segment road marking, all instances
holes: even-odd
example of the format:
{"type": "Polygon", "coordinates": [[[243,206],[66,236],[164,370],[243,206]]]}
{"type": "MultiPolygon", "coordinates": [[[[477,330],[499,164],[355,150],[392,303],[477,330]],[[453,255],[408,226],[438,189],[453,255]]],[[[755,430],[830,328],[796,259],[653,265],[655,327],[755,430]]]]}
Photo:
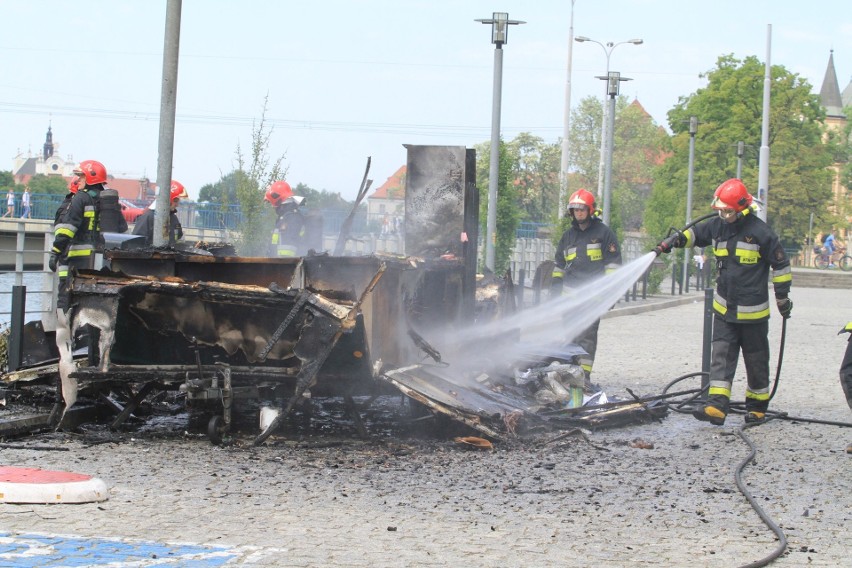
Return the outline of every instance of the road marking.
{"type": "Polygon", "coordinates": [[[162,543],[112,538],[88,538],[75,536],[31,533],[0,532],[0,566],[12,568],[84,566],[93,567],[128,567],[179,566],[183,568],[203,568],[238,564],[243,565],[258,562],[273,555],[277,557],[288,551],[279,548],[273,549],[246,546],[236,547],[179,543],[162,543]]]}

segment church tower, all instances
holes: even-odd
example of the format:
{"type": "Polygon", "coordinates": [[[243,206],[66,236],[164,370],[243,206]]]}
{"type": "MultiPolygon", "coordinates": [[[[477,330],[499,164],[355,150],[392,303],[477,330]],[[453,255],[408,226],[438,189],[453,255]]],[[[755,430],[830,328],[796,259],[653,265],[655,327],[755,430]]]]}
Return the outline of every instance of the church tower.
{"type": "Polygon", "coordinates": [[[47,161],[54,153],[54,147],[53,143],[52,128],[50,124],[47,133],[45,143],[43,147],[43,160],[47,161]]]}

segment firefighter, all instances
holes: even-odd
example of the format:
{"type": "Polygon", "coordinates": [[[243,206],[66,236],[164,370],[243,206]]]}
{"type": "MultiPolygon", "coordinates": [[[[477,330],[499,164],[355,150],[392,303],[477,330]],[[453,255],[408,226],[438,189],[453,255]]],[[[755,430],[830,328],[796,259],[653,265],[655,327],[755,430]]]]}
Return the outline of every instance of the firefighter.
{"type": "MultiPolygon", "coordinates": [[[[570,196],[567,213],[572,219],[570,228],[563,234],[556,248],[554,279],[562,282],[562,289],[568,292],[618,268],[622,261],[620,248],[614,233],[599,217],[594,196],[586,189],[579,189],[570,196]]],[[[595,357],[600,320],[597,320],[576,338],[575,342],[589,354],[577,359],[589,379],[595,357]]]]}
{"type": "Polygon", "coordinates": [[[703,407],[693,412],[695,418],[716,425],[724,424],[729,408],[731,390],[740,350],[743,358],[747,379],[745,421],[749,423],[763,422],[770,402],[768,325],[770,307],[767,283],[770,271],[777,307],[782,317],[789,319],[793,305],[788,296],[792,281],[790,263],[776,233],[757,216],[753,199],[740,179],[729,179],[717,187],[711,206],[719,214],[665,240],[656,247],[657,252],[670,252],[671,248],[712,246],[718,269],[717,285],[713,302],[714,317],[708,399],[703,407]]]}
{"type": "Polygon", "coordinates": [[[264,198],[275,210],[277,217],[276,223],[271,238],[269,255],[276,257],[295,257],[304,254],[303,238],[305,226],[305,219],[300,210],[300,206],[304,201],[304,197],[294,195],[290,186],[285,180],[280,180],[271,184],[265,194],[264,198]]]}
{"type": "MultiPolygon", "coordinates": [[[[839,371],[841,386],[845,395],[848,405],[852,410],[852,322],[848,322],[839,333],[849,333],[850,335],[844,357],[839,371]]],[[[848,453],[852,453],[852,444],[848,444],[846,451],[848,453]]]]}
{"type": "Polygon", "coordinates": [[[99,202],[107,177],[106,169],[102,163],[92,160],[85,160],[73,171],[75,178],[69,186],[69,199],[57,210],[53,244],[50,252],[48,266],[59,277],[56,310],[57,317],[56,342],[59,353],[59,371],[62,395],[62,402],[58,403],[51,417],[51,425],[59,425],[65,410],[75,404],[77,393],[76,380],[69,376],[74,369],[70,311],[69,292],[71,271],[94,268],[95,252],[101,241],[99,226],[99,202]]]}
{"type": "Polygon", "coordinates": [[[67,204],[61,205],[56,215],[56,224],[54,230],[54,239],[49,258],[49,267],[59,275],[59,290],[57,302],[57,308],[63,311],[68,309],[67,277],[71,269],[94,268],[95,249],[100,240],[99,225],[99,199],[107,178],[106,169],[102,163],[92,160],[87,160],[80,163],[74,172],[78,190],[74,191],[74,180],[69,187],[70,200],[66,196],[67,204]]]}
{"type": "MultiPolygon", "coordinates": [[[[179,240],[183,238],[182,226],[178,218],[176,211],[181,199],[187,199],[188,195],[182,183],[172,179],[170,189],[170,206],[168,228],[169,239],[168,240],[168,246],[172,246],[179,240]]],[[[132,234],[145,237],[146,245],[151,246],[153,242],[156,201],[151,203],[146,211],[136,219],[132,234]]]]}

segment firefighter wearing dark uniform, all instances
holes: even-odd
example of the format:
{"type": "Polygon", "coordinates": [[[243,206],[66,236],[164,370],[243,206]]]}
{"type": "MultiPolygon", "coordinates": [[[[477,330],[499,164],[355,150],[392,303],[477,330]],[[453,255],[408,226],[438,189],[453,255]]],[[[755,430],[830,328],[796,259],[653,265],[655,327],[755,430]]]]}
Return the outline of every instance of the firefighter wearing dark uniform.
{"type": "MultiPolygon", "coordinates": [[[[594,196],[585,189],[579,189],[571,195],[568,205],[568,214],[572,217],[571,226],[562,236],[556,248],[553,279],[562,281],[562,288],[567,293],[618,268],[622,261],[620,249],[615,233],[598,218],[594,196]]],[[[578,359],[585,372],[588,379],[592,370],[596,351],[599,319],[573,340],[589,354],[578,359]]]]}
{"type": "Polygon", "coordinates": [[[269,255],[275,257],[295,257],[305,255],[304,245],[305,219],[299,209],[305,197],[294,196],[290,185],[285,180],[279,180],[270,185],[266,192],[264,198],[275,210],[277,216],[276,224],[271,236],[269,255]]]}
{"type": "Polygon", "coordinates": [[[65,210],[57,212],[57,220],[54,230],[54,240],[50,254],[49,267],[57,273],[59,280],[57,308],[64,312],[68,310],[68,281],[69,271],[76,269],[94,269],[95,248],[99,245],[99,198],[107,178],[105,167],[100,162],[88,160],[81,162],[74,174],[79,178],[78,189],[71,198],[65,210]]]}
{"type": "MultiPolygon", "coordinates": [[[[181,199],[189,198],[184,186],[178,181],[172,180],[170,187],[170,199],[168,227],[168,246],[174,246],[175,243],[183,238],[182,226],[177,215],[177,208],[181,199]]],[[[145,237],[146,245],[150,247],[153,243],[156,201],[154,201],[145,212],[136,219],[132,234],[145,237]]]]}
{"type": "Polygon", "coordinates": [[[718,269],[717,285],[713,301],[714,316],[708,402],[692,414],[698,419],[722,426],[728,413],[732,384],[741,350],[747,378],[746,403],[746,422],[764,421],[770,398],[768,324],[770,313],[768,283],[770,274],[779,313],[786,319],[791,315],[792,303],[788,297],[792,281],[790,263],[775,232],[756,215],[752,197],[740,179],[729,179],[715,190],[712,208],[719,211],[719,217],[706,220],[658,245],[658,251],[667,252],[673,247],[712,246],[718,269]]]}

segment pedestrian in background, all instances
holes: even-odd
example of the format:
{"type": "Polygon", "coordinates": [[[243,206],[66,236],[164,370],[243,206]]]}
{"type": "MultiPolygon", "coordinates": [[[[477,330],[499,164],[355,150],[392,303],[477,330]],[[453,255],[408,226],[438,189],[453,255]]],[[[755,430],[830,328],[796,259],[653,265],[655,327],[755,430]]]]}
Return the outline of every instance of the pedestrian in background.
{"type": "Polygon", "coordinates": [[[12,188],[9,188],[7,195],[7,212],[1,217],[14,217],[15,201],[15,194],[12,188]]]}
{"type": "Polygon", "coordinates": [[[22,213],[21,218],[31,218],[31,196],[30,191],[27,185],[24,192],[22,196],[22,213]]]}

